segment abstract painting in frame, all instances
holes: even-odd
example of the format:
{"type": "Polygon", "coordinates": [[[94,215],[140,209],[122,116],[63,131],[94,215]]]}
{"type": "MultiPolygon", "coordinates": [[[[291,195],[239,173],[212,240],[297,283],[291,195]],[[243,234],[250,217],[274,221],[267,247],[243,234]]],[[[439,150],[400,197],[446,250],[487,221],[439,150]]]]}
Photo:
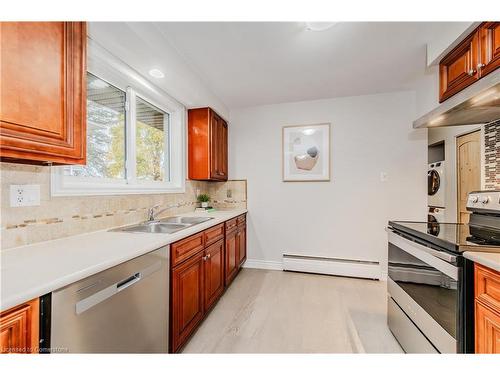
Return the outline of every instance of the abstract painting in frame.
{"type": "Polygon", "coordinates": [[[330,123],[321,124],[292,126],[284,126],[282,135],[283,167],[283,181],[330,181],[330,123]]]}

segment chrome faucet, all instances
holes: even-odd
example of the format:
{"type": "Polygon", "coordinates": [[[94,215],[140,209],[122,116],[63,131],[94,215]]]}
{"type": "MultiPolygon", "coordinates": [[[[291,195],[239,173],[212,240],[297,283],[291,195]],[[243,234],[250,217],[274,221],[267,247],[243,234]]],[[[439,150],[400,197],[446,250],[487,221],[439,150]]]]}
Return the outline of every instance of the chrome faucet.
{"type": "Polygon", "coordinates": [[[155,212],[156,209],[160,207],[160,205],[154,205],[153,207],[149,208],[148,213],[148,221],[153,221],[157,220],[154,218],[161,213],[165,211],[171,207],[167,207],[158,211],[155,212]]]}

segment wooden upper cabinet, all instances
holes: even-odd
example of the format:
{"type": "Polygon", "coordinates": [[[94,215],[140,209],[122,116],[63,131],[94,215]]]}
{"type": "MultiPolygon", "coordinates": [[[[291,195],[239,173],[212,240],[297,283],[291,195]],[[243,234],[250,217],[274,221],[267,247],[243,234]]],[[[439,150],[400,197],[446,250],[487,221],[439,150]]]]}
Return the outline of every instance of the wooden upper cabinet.
{"type": "Polygon", "coordinates": [[[488,74],[497,69],[500,65],[500,22],[484,22],[446,56],[441,60],[439,68],[440,87],[439,94],[439,103],[454,95],[488,74]]]}
{"type": "Polygon", "coordinates": [[[480,46],[480,61],[478,67],[481,76],[484,76],[498,68],[500,65],[500,22],[486,22],[479,28],[480,46]]]}
{"type": "Polygon", "coordinates": [[[188,134],[189,178],[193,180],[205,180],[226,181],[228,178],[228,127],[227,122],[223,119],[212,109],[207,107],[188,110],[188,134]]]}
{"type": "Polygon", "coordinates": [[[37,353],[39,336],[38,332],[39,326],[39,300],[35,299],[24,304],[15,307],[0,314],[0,345],[1,353],[21,353],[26,354],[33,353],[37,353]]]}
{"type": "Polygon", "coordinates": [[[86,22],[0,22],[0,148],[2,160],[38,164],[50,163],[59,164],[86,164],[86,22]]]}
{"type": "Polygon", "coordinates": [[[442,102],[465,88],[479,79],[477,67],[479,60],[479,33],[476,31],[461,43],[449,54],[440,62],[439,72],[440,76],[440,96],[439,101],[442,102]]]}

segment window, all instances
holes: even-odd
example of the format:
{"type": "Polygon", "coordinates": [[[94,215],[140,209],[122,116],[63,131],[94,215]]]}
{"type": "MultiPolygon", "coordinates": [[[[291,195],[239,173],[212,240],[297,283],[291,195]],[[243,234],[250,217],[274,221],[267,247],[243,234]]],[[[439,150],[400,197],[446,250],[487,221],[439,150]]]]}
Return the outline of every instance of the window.
{"type": "Polygon", "coordinates": [[[109,58],[89,58],[89,71],[87,75],[87,164],[52,168],[52,196],[74,195],[93,195],[138,193],[183,192],[185,180],[184,162],[185,148],[184,114],[186,110],[182,106],[128,67],[114,59],[110,64],[109,58]]]}

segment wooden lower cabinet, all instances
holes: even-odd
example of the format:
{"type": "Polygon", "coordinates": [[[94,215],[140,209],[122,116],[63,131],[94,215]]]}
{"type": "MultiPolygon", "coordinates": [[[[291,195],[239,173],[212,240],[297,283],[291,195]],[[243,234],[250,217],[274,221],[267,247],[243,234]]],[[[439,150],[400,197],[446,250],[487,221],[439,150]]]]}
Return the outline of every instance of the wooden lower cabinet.
{"type": "Polygon", "coordinates": [[[475,264],[475,352],[487,354],[500,354],[500,273],[481,265],[475,264]]]}
{"type": "Polygon", "coordinates": [[[475,351],[476,353],[491,354],[500,354],[500,313],[495,311],[492,309],[487,307],[480,302],[476,301],[475,304],[475,310],[476,322],[475,326],[476,332],[475,351]]]}
{"type": "Polygon", "coordinates": [[[224,241],[222,239],[205,249],[204,254],[204,291],[205,295],[204,302],[204,308],[206,312],[211,308],[223,293],[224,289],[224,241]]]}
{"type": "Polygon", "coordinates": [[[0,347],[1,353],[38,353],[39,307],[39,300],[35,299],[26,303],[10,309],[0,314],[0,347]]]}
{"type": "Polygon", "coordinates": [[[239,262],[238,261],[238,255],[237,234],[238,230],[236,229],[228,233],[226,231],[225,246],[225,285],[228,286],[237,274],[239,262]]]}
{"type": "Polygon", "coordinates": [[[171,295],[171,349],[174,353],[180,348],[202,320],[204,315],[204,266],[203,253],[202,251],[172,270],[171,279],[172,290],[171,295]]]}
{"type": "Polygon", "coordinates": [[[245,262],[246,258],[246,225],[242,225],[238,227],[237,234],[238,259],[238,265],[241,267],[244,262],[245,262]]]}
{"type": "Polygon", "coordinates": [[[246,221],[244,215],[237,219],[233,219],[181,240],[171,245],[171,272],[170,307],[170,352],[179,352],[210,310],[223,294],[225,289],[235,277],[246,257],[246,221]]]}

